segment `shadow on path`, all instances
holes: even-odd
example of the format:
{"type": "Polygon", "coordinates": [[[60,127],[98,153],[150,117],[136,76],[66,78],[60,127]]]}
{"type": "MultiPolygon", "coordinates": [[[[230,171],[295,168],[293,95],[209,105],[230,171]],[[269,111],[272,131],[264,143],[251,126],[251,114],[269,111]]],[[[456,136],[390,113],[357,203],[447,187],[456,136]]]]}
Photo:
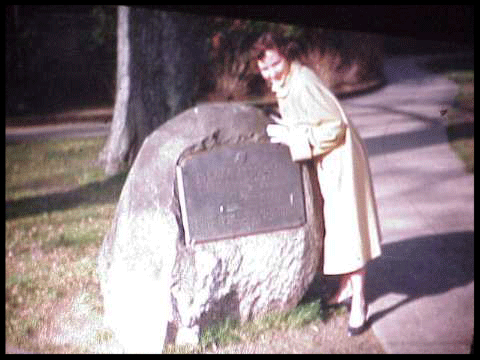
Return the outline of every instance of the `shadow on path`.
{"type": "MultiPolygon", "coordinates": [[[[386,309],[370,314],[368,322],[369,326],[392,311],[419,298],[441,294],[455,288],[465,286],[474,281],[474,231],[439,234],[411,239],[382,245],[382,255],[367,265],[366,286],[366,299],[369,304],[381,297],[391,293],[407,295],[405,299],[386,309]]],[[[335,291],[338,284],[338,276],[323,276],[318,273],[302,301],[304,303],[314,301],[320,298],[326,298],[335,291]]]]}
{"type": "Polygon", "coordinates": [[[405,132],[365,139],[365,142],[368,150],[368,154],[372,156],[400,151],[408,149],[425,147],[445,143],[449,140],[453,141],[461,139],[471,139],[474,135],[474,126],[473,122],[467,122],[454,124],[448,126],[438,125],[434,125],[421,130],[405,132]],[[438,136],[439,132],[447,131],[449,128],[449,133],[444,137],[438,136]]]}
{"type": "Polygon", "coordinates": [[[439,234],[386,244],[383,247],[383,255],[368,264],[366,280],[366,300],[370,303],[387,294],[391,293],[407,295],[406,299],[386,309],[375,313],[370,316],[369,322],[373,323],[392,311],[421,297],[441,294],[455,288],[465,286],[474,281],[474,231],[439,234]]]}
{"type": "MultiPolygon", "coordinates": [[[[358,108],[366,108],[373,111],[377,114],[392,114],[392,116],[399,115],[404,116],[410,120],[416,121],[424,123],[427,127],[423,129],[371,137],[364,139],[369,155],[372,156],[400,151],[408,149],[419,148],[447,142],[448,140],[453,141],[462,138],[473,138],[474,134],[474,123],[466,121],[448,125],[441,119],[438,113],[438,117],[432,116],[425,116],[414,112],[401,110],[386,106],[370,105],[366,106],[354,105],[358,108]],[[439,136],[442,132],[446,136],[439,136]]],[[[356,117],[352,116],[354,122],[356,117]]]]}
{"type": "Polygon", "coordinates": [[[469,122],[453,124],[447,126],[439,117],[431,116],[426,116],[413,112],[400,110],[385,106],[368,106],[368,108],[383,114],[401,115],[411,120],[421,122],[427,125],[425,129],[397,133],[367,138],[365,142],[370,156],[395,152],[403,150],[428,146],[444,143],[448,141],[448,136],[439,136],[440,132],[446,134],[448,127],[451,134],[457,134],[449,140],[455,140],[459,138],[469,138],[473,137],[473,123],[469,122]]]}

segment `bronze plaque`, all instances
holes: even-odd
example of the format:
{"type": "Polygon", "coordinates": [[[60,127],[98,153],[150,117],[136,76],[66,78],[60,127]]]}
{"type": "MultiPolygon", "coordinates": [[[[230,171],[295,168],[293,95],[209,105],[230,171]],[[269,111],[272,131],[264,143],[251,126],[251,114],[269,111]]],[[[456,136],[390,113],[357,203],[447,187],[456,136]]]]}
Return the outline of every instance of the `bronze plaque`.
{"type": "Polygon", "coordinates": [[[245,144],[219,147],[184,159],[177,167],[177,177],[180,203],[187,244],[199,243],[244,235],[266,232],[300,226],[306,222],[303,190],[300,166],[296,163],[292,162],[288,147],[279,144],[261,143],[259,144],[245,144]]]}

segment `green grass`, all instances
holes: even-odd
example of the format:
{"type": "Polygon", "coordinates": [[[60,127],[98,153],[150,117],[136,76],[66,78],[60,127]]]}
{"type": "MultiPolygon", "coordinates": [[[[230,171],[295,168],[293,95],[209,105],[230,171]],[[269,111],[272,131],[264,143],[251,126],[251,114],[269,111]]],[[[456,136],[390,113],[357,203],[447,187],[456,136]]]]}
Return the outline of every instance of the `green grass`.
{"type": "Polygon", "coordinates": [[[28,195],[39,194],[62,188],[76,186],[103,179],[103,172],[95,163],[95,154],[100,150],[104,140],[96,138],[79,140],[72,139],[67,141],[57,140],[19,143],[19,144],[7,144],[5,157],[6,161],[6,200],[24,197],[28,195]]]}
{"type": "Polygon", "coordinates": [[[474,117],[473,113],[474,109],[474,74],[473,55],[464,54],[466,55],[448,56],[437,56],[425,66],[431,71],[444,75],[449,79],[457,83],[459,87],[458,92],[451,107],[448,111],[446,116],[447,126],[447,134],[452,148],[460,159],[464,162],[466,171],[473,174],[474,172],[474,117]]]}
{"type": "Polygon", "coordinates": [[[200,341],[200,345],[196,347],[174,346],[170,345],[166,347],[166,352],[171,353],[199,353],[204,351],[213,347],[223,347],[233,343],[246,342],[253,342],[262,337],[276,330],[285,331],[291,329],[298,329],[317,321],[326,321],[328,317],[333,314],[331,309],[327,309],[321,299],[305,303],[299,305],[290,311],[286,312],[273,312],[246,322],[242,324],[238,321],[228,318],[217,324],[204,329],[201,335],[200,341]]]}
{"type": "Polygon", "coordinates": [[[62,352],[67,351],[64,347],[39,343],[37,337],[40,330],[52,321],[54,312],[80,292],[89,293],[96,307],[100,312],[99,288],[95,270],[97,252],[105,234],[109,228],[126,174],[120,174],[109,179],[95,161],[105,141],[103,137],[95,138],[54,140],[6,144],[6,178],[5,190],[6,212],[5,246],[6,340],[8,344],[32,351],[62,352]]]}
{"type": "Polygon", "coordinates": [[[466,171],[473,174],[474,172],[474,117],[473,113],[474,109],[474,73],[472,69],[471,71],[456,71],[448,73],[448,77],[459,85],[459,91],[456,97],[453,105],[447,116],[448,125],[447,132],[451,146],[458,156],[464,162],[466,171]]]}

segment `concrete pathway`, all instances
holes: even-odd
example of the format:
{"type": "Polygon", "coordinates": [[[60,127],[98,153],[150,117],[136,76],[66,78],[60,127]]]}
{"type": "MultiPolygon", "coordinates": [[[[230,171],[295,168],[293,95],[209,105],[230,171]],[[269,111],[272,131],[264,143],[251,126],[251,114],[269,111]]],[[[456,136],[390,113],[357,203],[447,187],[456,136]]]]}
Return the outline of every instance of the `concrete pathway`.
{"type": "Polygon", "coordinates": [[[18,141],[23,141],[44,140],[49,138],[64,137],[82,137],[107,136],[110,130],[111,122],[106,123],[93,121],[86,122],[82,122],[48,125],[17,127],[10,127],[6,128],[5,137],[6,143],[10,143],[18,141]]]}
{"type": "Polygon", "coordinates": [[[370,304],[369,317],[375,333],[388,353],[469,353],[473,337],[474,303],[474,243],[474,176],[465,172],[464,165],[449,146],[445,124],[440,112],[451,104],[457,90],[456,84],[437,75],[429,74],[417,65],[427,58],[417,57],[396,57],[386,59],[385,68],[388,84],[376,92],[342,101],[343,106],[367,143],[383,234],[383,256],[368,265],[366,297],[370,304]]]}

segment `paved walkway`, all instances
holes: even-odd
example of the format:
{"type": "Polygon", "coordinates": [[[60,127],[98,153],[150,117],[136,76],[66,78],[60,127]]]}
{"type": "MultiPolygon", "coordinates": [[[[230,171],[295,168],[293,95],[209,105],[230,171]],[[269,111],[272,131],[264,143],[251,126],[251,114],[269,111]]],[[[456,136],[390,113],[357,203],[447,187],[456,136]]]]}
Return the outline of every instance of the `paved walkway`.
{"type": "Polygon", "coordinates": [[[425,58],[386,58],[385,68],[388,84],[378,91],[359,97],[343,100],[342,103],[367,144],[383,233],[383,256],[369,264],[367,278],[367,297],[370,302],[370,318],[375,333],[388,353],[469,353],[473,338],[474,302],[474,243],[474,177],[465,172],[463,164],[449,146],[444,122],[439,112],[453,101],[457,88],[455,84],[439,76],[427,73],[417,65],[425,58]]]}
{"type": "Polygon", "coordinates": [[[6,128],[6,143],[10,143],[19,141],[44,140],[48,138],[65,137],[83,137],[106,136],[110,130],[111,122],[106,123],[91,121],[87,122],[83,122],[48,125],[33,126],[17,127],[10,127],[6,128]]]}

